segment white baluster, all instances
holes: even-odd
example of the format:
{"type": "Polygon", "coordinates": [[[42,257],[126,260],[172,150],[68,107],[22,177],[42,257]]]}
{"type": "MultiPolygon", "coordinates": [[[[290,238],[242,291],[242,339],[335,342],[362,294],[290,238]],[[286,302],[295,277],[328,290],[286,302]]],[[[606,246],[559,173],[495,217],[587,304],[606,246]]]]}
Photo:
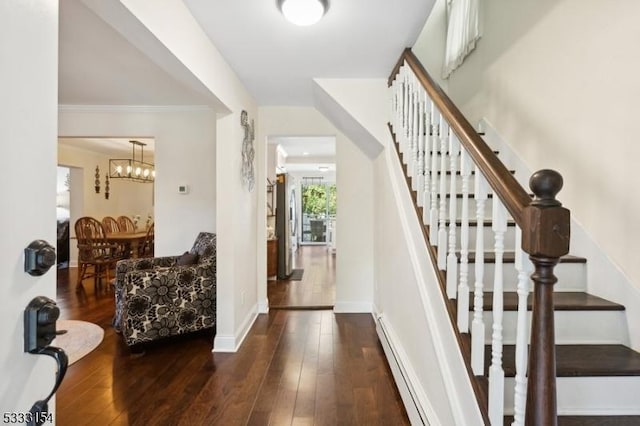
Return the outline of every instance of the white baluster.
{"type": "Polygon", "coordinates": [[[475,174],[475,183],[474,194],[476,205],[476,217],[477,225],[476,232],[475,265],[474,302],[474,315],[472,323],[472,369],[475,375],[484,375],[485,331],[485,325],[483,319],[483,296],[484,286],[483,282],[484,278],[484,228],[485,206],[488,190],[488,185],[485,178],[476,167],[475,174]]]}
{"type": "Polygon", "coordinates": [[[491,365],[489,369],[489,418],[492,424],[502,424],[504,412],[504,371],[502,367],[503,339],[503,270],[504,236],[507,229],[507,215],[505,207],[499,198],[494,193],[493,202],[492,228],[495,238],[495,264],[493,298],[493,307],[492,346],[491,350],[492,356],[491,365]]]}
{"type": "Polygon", "coordinates": [[[397,119],[398,115],[398,75],[396,75],[392,83],[391,88],[391,101],[390,122],[394,133],[397,133],[398,125],[397,119]]]}
{"type": "MultiPolygon", "coordinates": [[[[446,245],[447,241],[446,222],[446,173],[447,169],[446,164],[447,154],[446,154],[449,143],[450,133],[450,129],[448,124],[440,115],[440,122],[440,191],[439,195],[440,199],[439,206],[438,253],[437,263],[440,270],[446,270],[446,245]]],[[[455,175],[450,178],[455,179],[455,175]]]]}
{"type": "Polygon", "coordinates": [[[407,75],[408,91],[408,120],[406,128],[406,145],[407,149],[403,158],[405,164],[407,164],[407,175],[411,178],[412,167],[411,167],[413,155],[413,134],[414,112],[414,74],[409,70],[407,75]]]}
{"type": "Polygon", "coordinates": [[[460,172],[462,181],[461,230],[460,273],[459,284],[458,288],[457,323],[460,332],[467,332],[469,327],[469,298],[468,269],[469,239],[469,208],[468,204],[469,192],[469,179],[471,175],[472,162],[466,150],[462,148],[461,153],[460,172]]]}
{"type": "Polygon", "coordinates": [[[530,276],[533,270],[533,265],[521,248],[522,234],[520,227],[516,227],[516,234],[515,267],[518,272],[518,284],[517,288],[518,298],[517,330],[516,335],[516,351],[515,360],[516,366],[515,387],[514,410],[514,420],[513,425],[522,426],[524,424],[526,401],[528,344],[530,331],[529,327],[527,303],[530,287],[530,276]]]}
{"type": "Polygon", "coordinates": [[[399,128],[399,140],[400,152],[403,153],[407,150],[405,145],[406,141],[405,134],[406,136],[407,114],[407,83],[406,78],[407,70],[404,66],[402,70],[401,83],[401,110],[402,108],[401,124],[399,128]]]}
{"type": "Polygon", "coordinates": [[[458,169],[457,164],[459,157],[460,144],[455,134],[450,129],[449,145],[450,173],[449,214],[449,228],[448,243],[449,241],[448,253],[446,261],[447,265],[446,286],[447,294],[450,299],[456,299],[457,281],[457,273],[458,261],[456,253],[457,238],[456,240],[457,228],[457,181],[456,176],[458,169]]]}
{"type": "Polygon", "coordinates": [[[425,143],[426,139],[425,134],[425,119],[426,121],[425,113],[426,93],[424,89],[420,88],[418,95],[419,100],[418,107],[419,122],[418,125],[418,149],[417,168],[416,172],[417,178],[417,183],[416,187],[417,195],[417,202],[419,206],[423,207],[423,212],[425,207],[424,200],[424,182],[425,178],[424,174],[425,164],[425,143]]]}
{"type": "Polygon", "coordinates": [[[410,71],[408,67],[405,71],[404,80],[404,94],[403,98],[404,108],[404,123],[402,129],[402,144],[403,148],[402,152],[403,164],[406,164],[408,153],[410,152],[409,139],[408,135],[411,117],[411,113],[410,106],[411,105],[410,98],[411,91],[410,84],[410,71]]]}
{"type": "Polygon", "coordinates": [[[402,94],[402,81],[404,70],[404,64],[400,69],[394,83],[396,87],[396,107],[395,105],[396,110],[394,131],[396,135],[396,140],[400,145],[400,138],[401,132],[403,111],[402,94]]]}
{"type": "Polygon", "coordinates": [[[440,136],[442,129],[441,125],[442,121],[441,115],[437,109],[433,108],[433,118],[432,122],[433,126],[432,144],[431,181],[430,201],[431,205],[430,210],[429,233],[431,244],[437,247],[438,243],[437,233],[438,221],[437,190],[438,190],[438,180],[444,177],[438,174],[439,168],[438,155],[440,136]]]}
{"type": "Polygon", "coordinates": [[[431,196],[432,168],[431,164],[432,160],[435,156],[434,151],[434,143],[435,125],[434,116],[435,118],[434,104],[425,92],[426,99],[425,110],[426,117],[425,132],[425,141],[424,182],[423,221],[425,225],[431,224],[430,218],[432,197],[431,196]]]}
{"type": "Polygon", "coordinates": [[[414,117],[412,133],[413,133],[413,145],[412,182],[412,189],[417,192],[417,186],[419,146],[419,123],[421,119],[420,114],[420,91],[421,87],[419,82],[414,74],[414,117]]]}

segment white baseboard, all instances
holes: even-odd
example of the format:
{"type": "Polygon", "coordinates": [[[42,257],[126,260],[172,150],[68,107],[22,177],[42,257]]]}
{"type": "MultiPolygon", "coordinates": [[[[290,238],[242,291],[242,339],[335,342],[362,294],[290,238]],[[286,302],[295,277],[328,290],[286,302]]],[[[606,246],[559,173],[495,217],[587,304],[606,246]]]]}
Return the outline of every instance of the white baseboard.
{"type": "Polygon", "coordinates": [[[337,301],[334,305],[333,313],[373,313],[373,303],[369,302],[341,302],[337,301]]]}
{"type": "Polygon", "coordinates": [[[232,353],[237,351],[236,346],[236,341],[235,336],[231,335],[226,335],[216,334],[214,341],[214,347],[212,352],[217,352],[226,353],[224,352],[232,353]]]}
{"type": "Polygon", "coordinates": [[[258,302],[258,314],[268,314],[269,312],[269,302],[267,298],[265,298],[265,300],[261,302],[258,302]]]}
{"type": "Polygon", "coordinates": [[[227,334],[217,335],[214,340],[214,346],[212,352],[233,353],[237,352],[257,318],[258,312],[258,305],[256,304],[253,309],[250,310],[244,321],[234,335],[227,334]]]}

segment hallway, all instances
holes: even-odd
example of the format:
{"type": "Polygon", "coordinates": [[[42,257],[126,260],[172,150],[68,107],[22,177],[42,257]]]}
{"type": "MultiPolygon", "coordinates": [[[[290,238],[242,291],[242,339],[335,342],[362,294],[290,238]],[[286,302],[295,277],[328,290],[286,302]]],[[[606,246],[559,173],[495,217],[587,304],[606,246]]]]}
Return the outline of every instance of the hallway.
{"type": "Polygon", "coordinates": [[[211,353],[211,333],[200,333],[150,344],[141,354],[132,354],[110,325],[113,312],[113,292],[109,286],[96,293],[90,280],[85,281],[83,292],[75,292],[75,268],[58,271],[58,300],[63,319],[79,319],[96,323],[105,329],[105,339],[97,349],[70,367],[57,395],[57,423],[63,425],[116,424],[143,425],[401,425],[409,423],[376,334],[374,322],[370,314],[334,314],[330,311],[299,311],[277,310],[258,317],[238,353],[211,353]]]}
{"type": "Polygon", "coordinates": [[[324,245],[303,245],[298,247],[294,261],[294,269],[304,269],[302,280],[269,280],[267,286],[269,305],[270,309],[333,309],[335,301],[336,255],[330,253],[324,245]]]}

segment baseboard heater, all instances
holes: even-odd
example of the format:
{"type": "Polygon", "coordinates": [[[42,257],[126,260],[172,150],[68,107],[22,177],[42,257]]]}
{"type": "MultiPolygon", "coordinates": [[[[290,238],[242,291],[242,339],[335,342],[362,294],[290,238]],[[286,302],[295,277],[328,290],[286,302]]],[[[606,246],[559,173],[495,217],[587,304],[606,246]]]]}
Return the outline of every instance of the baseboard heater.
{"type": "Polygon", "coordinates": [[[392,337],[386,327],[382,316],[375,317],[377,335],[381,343],[396,384],[404,404],[410,421],[412,425],[430,425],[428,421],[423,408],[420,403],[414,388],[403,364],[402,359],[395,347],[392,337]]]}

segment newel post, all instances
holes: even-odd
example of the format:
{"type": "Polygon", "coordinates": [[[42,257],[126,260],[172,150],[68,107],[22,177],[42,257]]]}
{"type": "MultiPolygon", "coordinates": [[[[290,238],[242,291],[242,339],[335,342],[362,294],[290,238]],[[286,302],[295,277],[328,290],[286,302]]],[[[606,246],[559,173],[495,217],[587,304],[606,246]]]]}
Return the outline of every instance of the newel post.
{"type": "Polygon", "coordinates": [[[523,250],[528,253],[535,269],[531,277],[534,283],[531,339],[529,357],[525,425],[557,426],[556,385],[556,353],[555,348],[553,286],[558,280],[554,274],[554,268],[560,257],[567,254],[569,250],[570,228],[570,212],[554,198],[563,186],[562,175],[552,170],[540,170],[531,176],[530,187],[536,197],[524,211],[524,221],[522,243],[523,250]]]}

